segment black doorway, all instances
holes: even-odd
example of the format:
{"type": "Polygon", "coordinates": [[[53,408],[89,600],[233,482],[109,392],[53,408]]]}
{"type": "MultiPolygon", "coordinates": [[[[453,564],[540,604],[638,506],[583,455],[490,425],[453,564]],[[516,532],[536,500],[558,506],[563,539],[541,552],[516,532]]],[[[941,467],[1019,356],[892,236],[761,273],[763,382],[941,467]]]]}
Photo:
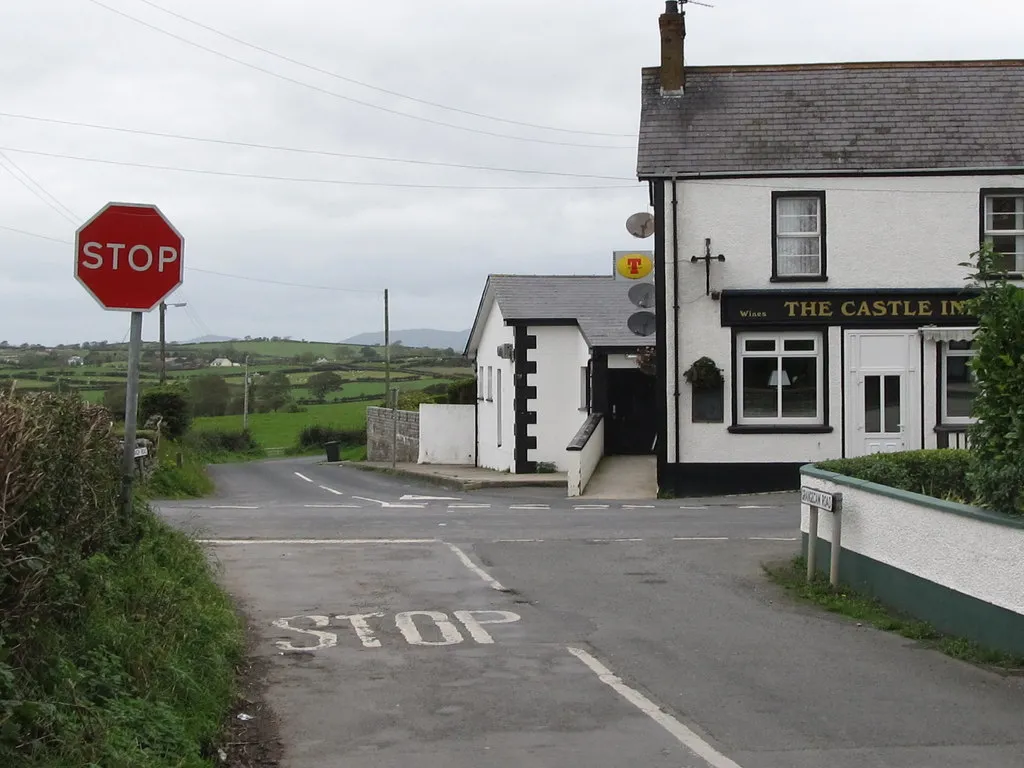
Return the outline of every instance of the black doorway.
{"type": "Polygon", "coordinates": [[[654,444],[657,431],[656,378],[634,369],[613,369],[607,369],[607,408],[605,412],[605,453],[609,455],[648,455],[654,453],[654,444]]]}

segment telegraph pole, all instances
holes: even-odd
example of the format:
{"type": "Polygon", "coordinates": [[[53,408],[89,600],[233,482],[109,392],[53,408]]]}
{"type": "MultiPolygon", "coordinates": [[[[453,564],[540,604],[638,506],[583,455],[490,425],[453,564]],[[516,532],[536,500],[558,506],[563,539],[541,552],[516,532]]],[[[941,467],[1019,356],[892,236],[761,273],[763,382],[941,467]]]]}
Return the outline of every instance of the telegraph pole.
{"type": "Polygon", "coordinates": [[[249,374],[249,355],[246,353],[245,360],[244,389],[243,400],[243,431],[247,430],[247,422],[249,399],[249,385],[250,381],[249,374]]]}
{"type": "Polygon", "coordinates": [[[167,306],[178,307],[188,306],[186,302],[168,304],[164,301],[161,301],[159,307],[159,329],[160,361],[160,384],[166,383],[166,343],[165,320],[167,306]]]}

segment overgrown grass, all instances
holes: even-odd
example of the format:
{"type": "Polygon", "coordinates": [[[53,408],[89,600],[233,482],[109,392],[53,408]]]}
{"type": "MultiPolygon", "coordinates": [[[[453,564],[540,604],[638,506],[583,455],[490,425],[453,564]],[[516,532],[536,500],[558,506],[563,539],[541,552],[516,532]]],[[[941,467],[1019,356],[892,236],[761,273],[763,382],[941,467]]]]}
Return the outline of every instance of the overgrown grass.
{"type": "Polygon", "coordinates": [[[215,765],[208,757],[234,699],[236,669],[244,651],[243,627],[227,597],[215,584],[204,554],[194,542],[163,524],[139,506],[138,542],[87,558],[59,577],[78,588],[78,604],[37,626],[18,651],[23,663],[15,667],[0,663],[0,697],[13,702],[12,715],[0,724],[0,763],[7,768],[77,766],[123,768],[197,768],[215,765]]]}
{"type": "Polygon", "coordinates": [[[984,648],[972,641],[943,634],[927,623],[914,619],[887,607],[875,599],[841,585],[833,588],[826,577],[820,575],[809,583],[806,580],[806,559],[800,556],[787,563],[763,565],[764,569],[771,579],[801,600],[817,605],[830,612],[842,615],[885,631],[893,632],[941,651],[950,656],[969,662],[997,667],[1003,669],[1024,670],[1024,659],[1001,652],[984,648]]]}
{"type": "Polygon", "coordinates": [[[139,490],[141,497],[149,499],[177,499],[200,498],[211,494],[214,490],[214,485],[206,470],[208,459],[190,447],[187,442],[176,443],[165,439],[161,445],[158,466],[148,481],[140,485],[139,490]],[[178,466],[177,459],[179,452],[182,459],[181,466],[178,466]]]}

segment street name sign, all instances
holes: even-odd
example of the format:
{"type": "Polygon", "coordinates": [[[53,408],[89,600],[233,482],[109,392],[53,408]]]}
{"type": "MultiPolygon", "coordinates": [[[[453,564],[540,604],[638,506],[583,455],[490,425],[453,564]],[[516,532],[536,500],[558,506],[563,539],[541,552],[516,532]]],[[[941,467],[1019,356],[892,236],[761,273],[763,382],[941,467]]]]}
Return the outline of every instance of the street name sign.
{"type": "Polygon", "coordinates": [[[834,507],[835,494],[807,487],[801,487],[801,502],[816,507],[825,511],[832,512],[834,507]]]}

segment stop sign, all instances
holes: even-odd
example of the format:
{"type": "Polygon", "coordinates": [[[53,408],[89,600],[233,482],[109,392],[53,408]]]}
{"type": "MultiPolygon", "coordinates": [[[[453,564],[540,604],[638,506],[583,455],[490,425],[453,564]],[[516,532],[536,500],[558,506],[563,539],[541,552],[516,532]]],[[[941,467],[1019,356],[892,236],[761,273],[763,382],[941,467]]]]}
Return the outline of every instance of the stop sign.
{"type": "Polygon", "coordinates": [[[162,300],[183,282],[183,238],[155,206],[110,202],[77,231],[75,273],[77,278],[105,309],[147,312],[159,305],[162,300]]]}

